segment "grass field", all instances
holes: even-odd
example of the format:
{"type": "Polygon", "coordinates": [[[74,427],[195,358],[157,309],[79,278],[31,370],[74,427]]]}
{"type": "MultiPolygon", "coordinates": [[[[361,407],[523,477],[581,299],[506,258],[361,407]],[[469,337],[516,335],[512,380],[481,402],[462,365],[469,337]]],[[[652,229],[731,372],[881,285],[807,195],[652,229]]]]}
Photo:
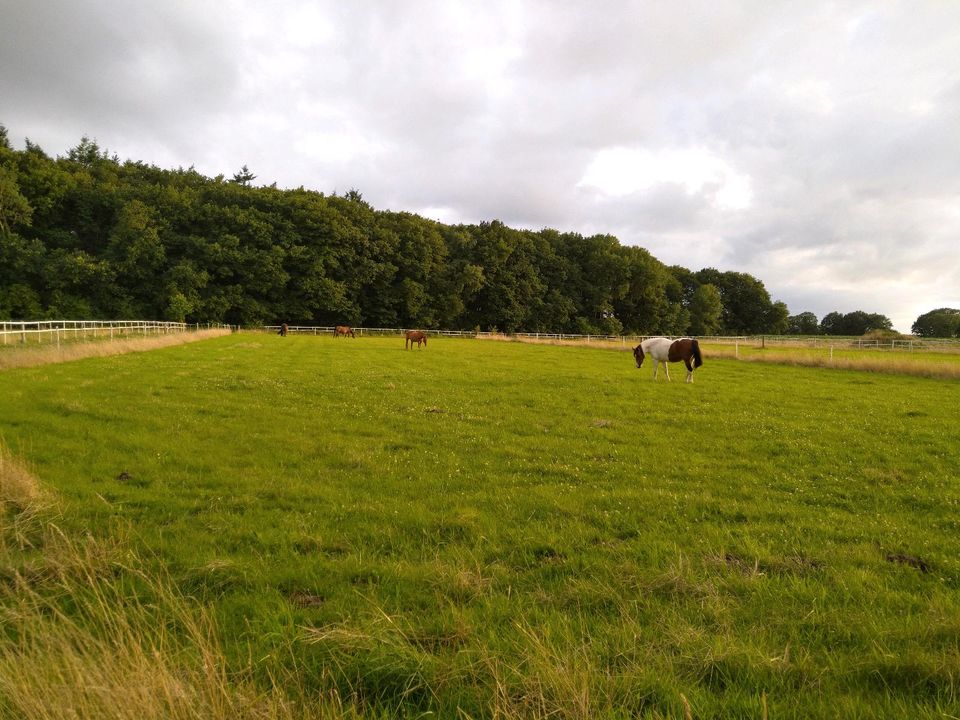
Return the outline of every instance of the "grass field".
{"type": "MultiPolygon", "coordinates": [[[[424,350],[405,351],[399,338],[356,339],[239,334],[176,348],[0,372],[0,440],[59,496],[63,510],[56,524],[68,537],[94,536],[133,550],[150,575],[161,576],[210,616],[228,673],[263,688],[278,678],[298,684],[295,696],[342,697],[350,710],[374,716],[627,718],[632,717],[960,717],[960,486],[960,384],[951,380],[707,358],[692,384],[651,381],[650,369],[636,370],[629,352],[436,338],[424,350]]],[[[111,587],[136,598],[156,592],[136,575],[111,587]]],[[[67,615],[82,602],[57,596],[67,615]]]]}

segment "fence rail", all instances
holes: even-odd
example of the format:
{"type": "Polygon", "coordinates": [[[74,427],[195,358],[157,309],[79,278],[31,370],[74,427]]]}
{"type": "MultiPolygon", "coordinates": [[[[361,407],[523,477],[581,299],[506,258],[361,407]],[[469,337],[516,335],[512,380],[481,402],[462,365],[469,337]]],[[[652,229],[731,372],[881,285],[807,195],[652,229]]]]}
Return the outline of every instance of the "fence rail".
{"type": "Polygon", "coordinates": [[[218,324],[191,324],[162,321],[134,320],[43,320],[41,321],[0,321],[0,345],[28,344],[49,342],[58,344],[63,341],[96,338],[116,338],[176,333],[185,332],[210,327],[222,327],[218,324]]]}
{"type": "MultiPolygon", "coordinates": [[[[200,329],[229,326],[217,323],[195,324],[164,321],[136,320],[39,320],[35,321],[0,321],[0,346],[9,345],[70,341],[82,338],[116,338],[185,332],[200,329]]],[[[926,350],[960,352],[960,340],[915,338],[867,339],[854,337],[808,336],[741,335],[737,336],[705,336],[697,338],[704,343],[738,345],[756,345],[761,347],[798,346],[829,349],[926,350]]],[[[428,330],[429,334],[437,336],[476,338],[507,336],[523,339],[594,342],[637,343],[653,335],[616,335],[530,332],[507,333],[467,330],[428,330]]],[[[287,332],[313,335],[332,334],[335,326],[290,325],[287,332]]],[[[411,328],[353,327],[358,335],[401,335],[411,328]]],[[[279,332],[280,325],[264,325],[259,329],[269,332],[279,332]]]]}
{"type": "MultiPolygon", "coordinates": [[[[899,350],[940,350],[960,353],[960,340],[914,338],[874,339],[833,336],[784,336],[762,335],[739,335],[735,336],[701,336],[697,338],[703,343],[734,345],[779,346],[791,345],[817,348],[899,350]]],[[[482,331],[438,330],[427,330],[430,335],[477,338],[505,336],[526,339],[595,342],[636,343],[655,335],[595,335],[589,334],[526,332],[507,333],[482,331]]],[[[356,335],[400,335],[412,328],[384,328],[352,327],[356,335]]],[[[290,325],[287,329],[289,333],[318,334],[333,334],[334,326],[311,326],[290,325]]],[[[279,332],[280,325],[265,325],[260,329],[270,332],[279,332]]]]}

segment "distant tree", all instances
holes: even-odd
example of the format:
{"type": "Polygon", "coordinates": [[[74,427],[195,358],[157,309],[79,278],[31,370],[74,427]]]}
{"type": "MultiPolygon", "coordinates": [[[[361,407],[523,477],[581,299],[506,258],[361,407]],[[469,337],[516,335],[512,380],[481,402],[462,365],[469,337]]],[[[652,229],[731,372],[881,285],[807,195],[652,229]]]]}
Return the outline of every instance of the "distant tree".
{"type": "Polygon", "coordinates": [[[891,320],[884,315],[877,313],[867,313],[864,333],[877,330],[893,330],[893,324],[891,320]]]}
{"type": "Polygon", "coordinates": [[[769,295],[761,281],[746,273],[734,272],[722,272],[713,268],[706,268],[697,272],[696,277],[699,282],[713,284],[719,292],[723,303],[723,331],[732,334],[751,334],[776,331],[774,323],[779,321],[780,311],[775,312],[769,295]]]}
{"type": "Polygon", "coordinates": [[[960,337],[960,309],[948,308],[939,308],[920,315],[913,324],[911,329],[913,333],[921,337],[934,337],[947,338],[960,337]]]}
{"type": "Polygon", "coordinates": [[[499,222],[450,226],[408,213],[377,211],[352,187],[343,197],[299,188],[253,187],[256,177],[245,164],[232,178],[203,176],[193,168],[168,170],[133,160],[119,162],[86,136],[64,156],[50,157],[27,139],[25,151],[12,148],[6,129],[0,126],[0,315],[51,317],[153,317],[250,325],[267,319],[318,325],[370,323],[388,327],[493,328],[547,332],[696,334],[777,332],[787,316],[784,304],[772,302],[761,281],[742,273],[668,268],[643,248],[622,245],[614,236],[513,229],[499,222]]]}
{"type": "Polygon", "coordinates": [[[365,205],[369,206],[363,199],[362,193],[358,190],[354,188],[351,188],[344,194],[344,198],[352,202],[361,203],[365,205]]]}
{"type": "Polygon", "coordinates": [[[833,311],[825,315],[820,322],[820,333],[827,335],[839,335],[843,334],[842,328],[843,326],[843,314],[837,311],[833,311]]]}
{"type": "Polygon", "coordinates": [[[252,173],[248,168],[246,164],[244,164],[239,172],[235,173],[231,180],[232,183],[244,186],[249,186],[250,184],[257,176],[252,173]]]}
{"type": "Polygon", "coordinates": [[[842,330],[841,334],[846,335],[862,335],[868,332],[878,330],[888,330],[892,328],[892,322],[884,316],[874,313],[868,313],[861,310],[857,310],[843,316],[842,330]]]}
{"type": "Polygon", "coordinates": [[[779,335],[787,332],[789,312],[787,305],[781,301],[774,301],[766,313],[766,325],[765,332],[779,335]]]}
{"type": "Polygon", "coordinates": [[[892,330],[892,322],[885,315],[874,313],[867,313],[861,310],[857,310],[846,314],[835,312],[828,313],[821,322],[820,329],[823,334],[830,335],[847,335],[851,336],[862,335],[868,332],[878,330],[892,330]]]}
{"type": "Polygon", "coordinates": [[[816,314],[806,311],[787,318],[787,333],[798,335],[816,335],[819,331],[819,326],[816,314]]]}
{"type": "Polygon", "coordinates": [[[689,334],[703,336],[714,335],[718,333],[721,327],[722,302],[719,291],[714,285],[707,283],[698,286],[693,292],[689,305],[690,319],[689,334]]]}
{"type": "MultiPolygon", "coordinates": [[[[673,334],[677,314],[683,314],[683,333],[686,329],[687,319],[686,309],[672,303],[669,297],[672,291],[675,298],[680,295],[681,287],[664,265],[643,248],[627,245],[620,250],[624,260],[624,272],[625,284],[612,300],[617,313],[627,332],[640,334],[665,333],[673,334]]],[[[575,275],[577,270],[571,270],[575,275]]]]}
{"type": "Polygon", "coordinates": [[[90,168],[94,166],[97,162],[108,158],[108,152],[105,150],[101,150],[95,140],[90,140],[87,136],[83,136],[77,146],[69,150],[67,155],[68,159],[85,167],[90,168]]]}

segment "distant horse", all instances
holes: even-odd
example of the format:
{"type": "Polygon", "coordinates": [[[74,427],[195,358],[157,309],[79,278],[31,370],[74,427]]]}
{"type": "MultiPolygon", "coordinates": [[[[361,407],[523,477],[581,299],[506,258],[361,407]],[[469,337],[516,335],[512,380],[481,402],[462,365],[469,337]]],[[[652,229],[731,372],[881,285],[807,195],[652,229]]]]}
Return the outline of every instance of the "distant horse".
{"type": "Polygon", "coordinates": [[[278,333],[281,336],[286,336],[288,332],[288,325],[285,323],[280,326],[278,333]]]}
{"type": "Polygon", "coordinates": [[[422,331],[414,331],[412,330],[405,333],[405,349],[409,349],[413,347],[414,342],[417,344],[418,348],[422,345],[427,345],[427,334],[422,331]]]}
{"type": "Polygon", "coordinates": [[[334,337],[336,338],[340,336],[349,337],[355,338],[355,334],[351,327],[347,326],[340,325],[335,327],[334,332],[334,337]]]}
{"type": "Polygon", "coordinates": [[[654,363],[654,380],[656,380],[660,361],[664,363],[667,380],[670,380],[668,363],[682,361],[686,364],[687,372],[686,382],[693,383],[693,372],[695,368],[702,366],[703,362],[698,340],[689,338],[681,338],[673,341],[664,337],[655,337],[642,341],[633,351],[637,368],[641,367],[646,354],[650,355],[654,363]]]}

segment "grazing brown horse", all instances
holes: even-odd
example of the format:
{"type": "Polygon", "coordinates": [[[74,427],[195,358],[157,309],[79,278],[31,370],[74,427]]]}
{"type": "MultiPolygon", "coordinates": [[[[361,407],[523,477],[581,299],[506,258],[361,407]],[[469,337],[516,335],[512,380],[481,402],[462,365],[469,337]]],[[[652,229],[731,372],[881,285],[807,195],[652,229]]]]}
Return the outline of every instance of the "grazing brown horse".
{"type": "Polygon", "coordinates": [[[278,334],[282,336],[286,336],[288,332],[288,325],[285,323],[280,326],[280,327],[278,331],[278,334]]]}
{"type": "Polygon", "coordinates": [[[414,331],[413,330],[405,332],[405,349],[411,349],[415,341],[419,349],[421,343],[425,346],[427,343],[427,334],[422,331],[414,331]]]}
{"type": "Polygon", "coordinates": [[[670,380],[668,363],[683,361],[688,371],[686,381],[689,383],[693,382],[693,372],[695,368],[702,366],[703,362],[698,340],[690,338],[681,338],[674,341],[664,337],[655,337],[642,341],[633,351],[637,369],[642,366],[645,354],[649,353],[654,362],[654,380],[656,380],[660,361],[664,363],[667,380],[670,380]]]}
{"type": "Polygon", "coordinates": [[[340,336],[347,336],[355,338],[355,334],[351,327],[342,325],[340,325],[335,327],[334,332],[334,337],[336,338],[340,336]]]}

